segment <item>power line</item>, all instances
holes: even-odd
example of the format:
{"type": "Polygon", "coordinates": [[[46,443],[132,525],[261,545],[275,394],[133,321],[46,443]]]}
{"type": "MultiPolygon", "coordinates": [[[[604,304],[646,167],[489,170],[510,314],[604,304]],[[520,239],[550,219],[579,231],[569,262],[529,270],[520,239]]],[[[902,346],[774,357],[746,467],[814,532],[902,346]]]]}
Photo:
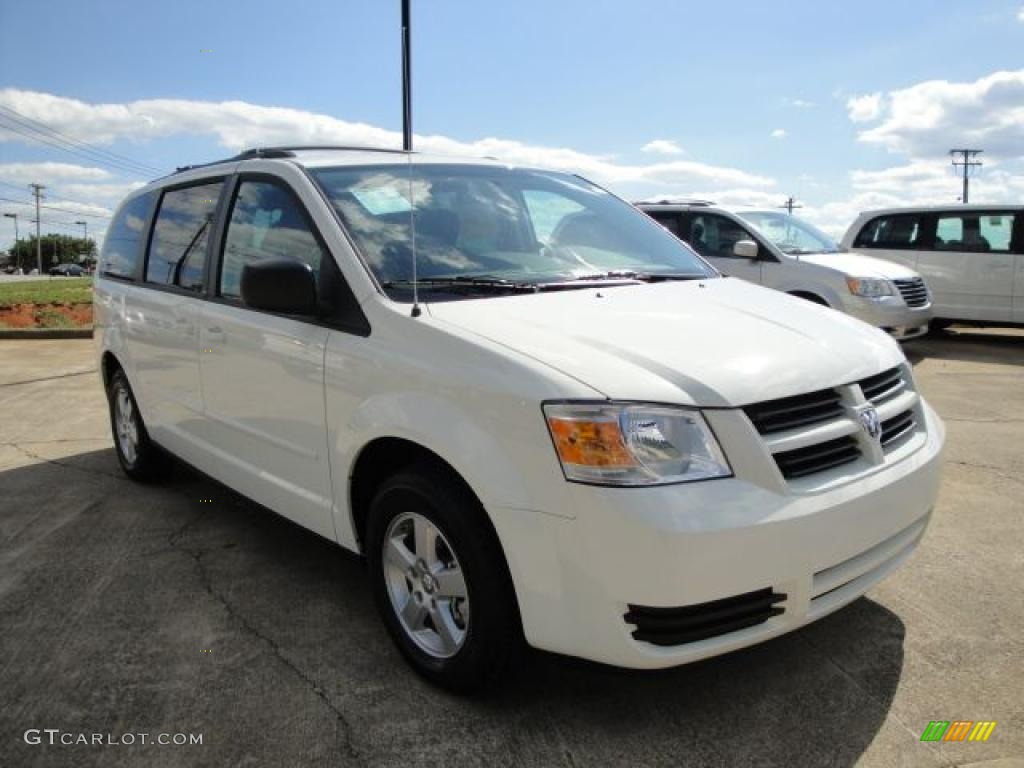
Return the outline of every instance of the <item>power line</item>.
{"type": "MultiPolygon", "coordinates": [[[[40,207],[44,209],[91,218],[109,220],[112,216],[93,213],[90,213],[57,207],[55,206],[41,205],[40,207]]],[[[32,200],[21,200],[0,196],[0,201],[28,205],[33,205],[32,200]]]]}
{"type": "Polygon", "coordinates": [[[983,163],[975,158],[984,151],[980,149],[955,148],[948,151],[952,159],[953,168],[962,167],[963,190],[962,193],[962,203],[967,204],[969,199],[969,174],[972,168],[980,168],[983,163]],[[962,157],[961,161],[956,159],[958,155],[962,157]]]}
{"type": "Polygon", "coordinates": [[[33,139],[92,161],[116,168],[122,172],[127,172],[146,177],[163,173],[160,169],[148,165],[100,148],[83,141],[76,139],[7,107],[0,105],[0,121],[0,125],[23,137],[33,139]],[[25,130],[30,131],[38,136],[27,134],[25,130]]]}
{"type": "Polygon", "coordinates": [[[77,159],[87,161],[96,165],[105,166],[105,170],[112,170],[118,173],[143,178],[149,178],[152,174],[140,171],[134,168],[122,166],[97,158],[42,136],[36,136],[4,122],[4,116],[0,114],[0,128],[20,136],[25,139],[66,152],[77,159]]]}

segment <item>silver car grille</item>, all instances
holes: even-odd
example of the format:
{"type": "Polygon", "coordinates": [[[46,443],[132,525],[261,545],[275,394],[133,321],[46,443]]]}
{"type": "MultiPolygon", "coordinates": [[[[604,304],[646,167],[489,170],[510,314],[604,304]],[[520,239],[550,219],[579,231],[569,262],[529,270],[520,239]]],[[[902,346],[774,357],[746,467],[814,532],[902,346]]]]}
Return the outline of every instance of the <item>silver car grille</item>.
{"type": "Polygon", "coordinates": [[[901,295],[908,307],[918,307],[925,306],[929,300],[929,296],[928,291],[923,279],[919,277],[904,279],[896,279],[894,282],[901,295]]]}
{"type": "Polygon", "coordinates": [[[900,366],[843,386],[750,405],[743,409],[753,426],[762,437],[782,476],[788,482],[800,481],[860,461],[865,468],[886,462],[888,456],[921,430],[920,401],[906,368],[900,366]],[[871,436],[861,414],[872,405],[877,416],[877,436],[871,436]]]}

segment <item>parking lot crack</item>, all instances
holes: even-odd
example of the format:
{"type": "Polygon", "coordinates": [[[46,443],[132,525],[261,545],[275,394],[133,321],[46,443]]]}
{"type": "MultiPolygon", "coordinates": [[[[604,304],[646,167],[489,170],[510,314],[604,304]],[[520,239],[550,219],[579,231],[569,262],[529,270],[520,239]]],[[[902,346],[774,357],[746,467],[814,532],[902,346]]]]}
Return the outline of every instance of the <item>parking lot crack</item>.
{"type": "MultiPolygon", "coordinates": [[[[90,476],[101,475],[122,482],[129,482],[128,478],[122,475],[111,472],[107,472],[94,468],[84,468],[71,463],[61,461],[57,459],[51,459],[40,455],[26,448],[24,443],[16,443],[11,442],[2,444],[11,447],[18,451],[27,458],[36,461],[72,470],[90,476]]],[[[40,444],[40,442],[35,442],[31,444],[40,444]]]]}
{"type": "Polygon", "coordinates": [[[224,608],[230,618],[248,634],[255,638],[268,648],[272,655],[308,688],[335,717],[341,730],[347,755],[357,764],[366,765],[368,760],[355,748],[353,741],[353,730],[346,715],[331,699],[317,681],[286,656],[278,643],[271,637],[260,630],[245,616],[219,591],[215,587],[204,559],[208,551],[200,549],[190,548],[180,543],[184,534],[207,514],[201,511],[169,535],[168,542],[172,548],[189,556],[194,562],[203,589],[224,608]]]}
{"type": "Polygon", "coordinates": [[[1024,480],[1019,477],[1006,473],[1005,468],[996,466],[960,460],[948,462],[953,465],[983,470],[995,475],[1005,480],[1020,484],[1024,484],[1024,480]]]}
{"type": "Polygon", "coordinates": [[[98,370],[94,368],[89,370],[70,372],[51,376],[11,382],[7,382],[0,384],[0,388],[16,386],[27,384],[37,383],[93,374],[98,370]]]}

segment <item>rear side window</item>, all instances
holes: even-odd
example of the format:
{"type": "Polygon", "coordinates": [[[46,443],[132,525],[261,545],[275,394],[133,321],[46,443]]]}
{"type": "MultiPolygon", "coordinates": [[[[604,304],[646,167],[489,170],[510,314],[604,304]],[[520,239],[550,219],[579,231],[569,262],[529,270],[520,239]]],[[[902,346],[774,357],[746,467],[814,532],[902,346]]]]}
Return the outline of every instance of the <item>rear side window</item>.
{"type": "Polygon", "coordinates": [[[127,278],[135,278],[139,258],[140,244],[151,208],[154,195],[150,193],[135,198],[125,203],[117,214],[112,222],[105,238],[100,258],[99,272],[104,275],[127,278]]]}
{"type": "Polygon", "coordinates": [[[217,182],[170,190],[164,193],[154,225],[147,263],[145,278],[147,282],[177,286],[188,290],[199,291],[203,290],[208,242],[213,219],[223,182],[217,182]]]}
{"type": "Polygon", "coordinates": [[[884,216],[873,219],[860,231],[854,243],[854,247],[889,249],[907,249],[919,247],[923,233],[922,218],[921,214],[897,214],[899,215],[884,216]]]}
{"type": "Polygon", "coordinates": [[[999,252],[1006,253],[1010,251],[1015,215],[1003,213],[983,213],[973,212],[962,214],[945,213],[938,216],[936,230],[935,249],[968,252],[999,252]]]}
{"type": "Polygon", "coordinates": [[[220,280],[220,295],[230,298],[240,298],[240,283],[242,270],[246,264],[272,258],[293,258],[309,264],[319,279],[323,253],[306,220],[302,206],[291,191],[274,182],[248,180],[240,183],[231,213],[226,235],[220,280]]]}

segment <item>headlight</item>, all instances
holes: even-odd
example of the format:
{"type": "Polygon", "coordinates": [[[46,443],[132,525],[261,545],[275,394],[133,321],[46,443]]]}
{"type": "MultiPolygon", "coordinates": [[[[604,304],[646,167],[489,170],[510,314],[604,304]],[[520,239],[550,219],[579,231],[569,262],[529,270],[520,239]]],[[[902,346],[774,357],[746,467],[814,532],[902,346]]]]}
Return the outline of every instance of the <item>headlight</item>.
{"type": "Polygon", "coordinates": [[[654,405],[595,403],[548,403],[543,406],[547,424],[566,478],[573,481],[616,486],[642,486],[684,482],[731,476],[731,469],[714,435],[701,414],[695,410],[654,405]]]}
{"type": "Polygon", "coordinates": [[[878,298],[895,294],[894,286],[889,280],[873,278],[863,278],[847,277],[846,282],[851,293],[866,298],[878,298]]]}

